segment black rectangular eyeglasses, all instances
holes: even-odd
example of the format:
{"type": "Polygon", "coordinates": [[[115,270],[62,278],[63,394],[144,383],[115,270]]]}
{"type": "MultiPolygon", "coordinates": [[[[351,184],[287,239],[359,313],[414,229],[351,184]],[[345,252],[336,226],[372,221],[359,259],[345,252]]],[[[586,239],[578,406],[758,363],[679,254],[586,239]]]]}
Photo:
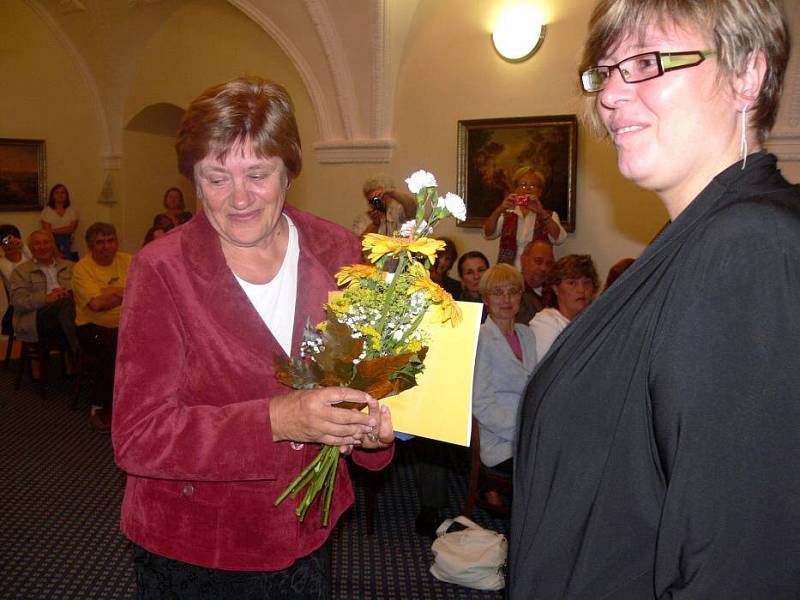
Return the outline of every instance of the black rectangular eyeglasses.
{"type": "Polygon", "coordinates": [[[614,65],[598,65],[585,70],[581,75],[582,86],[585,91],[591,93],[601,91],[606,85],[614,69],[619,71],[624,82],[629,83],[636,83],[660,77],[669,71],[696,66],[702,63],[708,57],[714,55],[716,51],[709,49],[703,50],[676,52],[663,52],[655,51],[643,53],[626,58],[614,65]]]}

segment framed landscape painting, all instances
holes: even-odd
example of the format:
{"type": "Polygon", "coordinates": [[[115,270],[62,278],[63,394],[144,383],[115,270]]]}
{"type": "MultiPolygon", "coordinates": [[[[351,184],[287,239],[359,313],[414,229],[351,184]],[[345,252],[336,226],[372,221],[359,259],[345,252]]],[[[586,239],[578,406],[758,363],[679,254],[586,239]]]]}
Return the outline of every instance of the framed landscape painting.
{"type": "Polygon", "coordinates": [[[481,227],[488,216],[511,190],[514,173],[522,167],[529,166],[543,173],[547,179],[541,203],[547,208],[556,211],[565,230],[571,233],[575,228],[575,199],[577,152],[577,120],[575,115],[548,116],[471,120],[461,120],[458,124],[458,192],[464,200],[467,208],[467,219],[460,225],[466,227],[481,227]]]}
{"type": "Polygon", "coordinates": [[[0,211],[40,211],[44,205],[46,193],[46,173],[45,140],[32,140],[0,138],[0,211]]]}

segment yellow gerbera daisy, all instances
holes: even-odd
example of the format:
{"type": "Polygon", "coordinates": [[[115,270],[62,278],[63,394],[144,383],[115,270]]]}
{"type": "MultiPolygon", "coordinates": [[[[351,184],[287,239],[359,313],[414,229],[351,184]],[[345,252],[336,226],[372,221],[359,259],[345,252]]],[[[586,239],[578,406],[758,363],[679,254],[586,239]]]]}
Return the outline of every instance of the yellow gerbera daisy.
{"type": "Polygon", "coordinates": [[[402,252],[408,253],[409,257],[413,254],[423,254],[431,261],[435,260],[435,253],[445,248],[445,243],[439,240],[424,237],[416,239],[392,237],[371,233],[363,237],[362,244],[363,249],[370,252],[368,258],[370,262],[374,263],[387,254],[398,254],[402,252]]]}
{"type": "Polygon", "coordinates": [[[368,265],[354,264],[342,268],[336,275],[337,284],[340,286],[348,285],[348,287],[357,286],[362,279],[371,278],[375,277],[376,270],[374,266],[368,265]]]}

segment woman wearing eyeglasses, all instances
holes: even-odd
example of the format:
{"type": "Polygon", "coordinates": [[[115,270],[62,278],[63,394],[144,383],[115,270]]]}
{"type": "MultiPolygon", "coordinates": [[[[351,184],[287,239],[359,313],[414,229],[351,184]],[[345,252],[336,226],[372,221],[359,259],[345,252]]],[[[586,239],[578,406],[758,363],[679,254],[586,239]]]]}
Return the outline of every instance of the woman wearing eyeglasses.
{"type": "Polygon", "coordinates": [[[526,245],[536,239],[546,240],[555,245],[561,244],[566,238],[566,232],[561,225],[558,214],[544,207],[541,202],[547,183],[545,175],[529,166],[524,166],[516,171],[512,179],[513,189],[486,219],[483,230],[485,239],[494,239],[501,237],[497,262],[513,264],[517,270],[521,270],[521,256],[526,245]]]}
{"type": "Polygon", "coordinates": [[[593,261],[589,255],[573,255],[562,256],[553,266],[546,281],[545,299],[549,306],[536,313],[529,323],[536,339],[537,355],[541,358],[545,355],[557,337],[594,299],[599,283],[599,279],[593,261]]]}
{"type": "MultiPolygon", "coordinates": [[[[510,475],[512,471],[513,442],[516,434],[518,405],[528,379],[537,362],[536,341],[529,327],[514,322],[524,287],[524,280],[521,273],[509,265],[501,263],[486,270],[480,279],[480,292],[488,312],[488,316],[480,331],[474,375],[473,394],[473,413],[480,425],[480,453],[483,464],[510,475]]],[[[501,505],[503,500],[495,495],[486,499],[492,504],[501,505]]]]}
{"type": "Polygon", "coordinates": [[[599,124],[615,146],[622,175],[660,196],[672,222],[617,281],[571,323],[542,360],[522,401],[514,477],[515,502],[510,529],[509,598],[712,599],[797,598],[800,584],[800,404],[800,190],[785,181],[762,146],[774,122],[790,50],[786,17],[780,0],[602,0],[593,13],[581,67],[589,123],[599,124]]]}

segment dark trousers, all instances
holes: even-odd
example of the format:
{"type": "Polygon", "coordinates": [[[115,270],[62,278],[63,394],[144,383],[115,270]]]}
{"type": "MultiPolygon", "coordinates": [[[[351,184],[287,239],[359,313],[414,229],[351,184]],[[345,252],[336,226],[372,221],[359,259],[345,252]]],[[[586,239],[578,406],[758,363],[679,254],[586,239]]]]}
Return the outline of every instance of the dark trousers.
{"type": "Polygon", "coordinates": [[[78,343],[75,324],[75,307],[73,298],[69,296],[48,304],[37,310],[36,314],[37,326],[37,333],[39,340],[56,340],[70,349],[73,355],[77,355],[78,343]]]}
{"type": "Polygon", "coordinates": [[[299,559],[287,569],[271,572],[229,571],[200,567],[154,554],[134,544],[134,570],[137,586],[137,600],[181,599],[185,600],[327,600],[330,596],[330,555],[327,542],[321,548],[309,555],[299,559]]]}
{"type": "Polygon", "coordinates": [[[413,447],[415,455],[415,473],[418,496],[422,507],[440,509],[445,508],[448,504],[448,494],[449,474],[454,468],[459,471],[464,470],[465,458],[467,449],[444,442],[421,437],[415,437],[409,442],[413,447]]]}
{"type": "Polygon", "coordinates": [[[90,392],[91,405],[110,410],[112,405],[118,332],[117,328],[108,328],[90,323],[77,327],[77,333],[80,344],[81,350],[89,355],[89,359],[93,362],[94,380],[90,392]]]}

